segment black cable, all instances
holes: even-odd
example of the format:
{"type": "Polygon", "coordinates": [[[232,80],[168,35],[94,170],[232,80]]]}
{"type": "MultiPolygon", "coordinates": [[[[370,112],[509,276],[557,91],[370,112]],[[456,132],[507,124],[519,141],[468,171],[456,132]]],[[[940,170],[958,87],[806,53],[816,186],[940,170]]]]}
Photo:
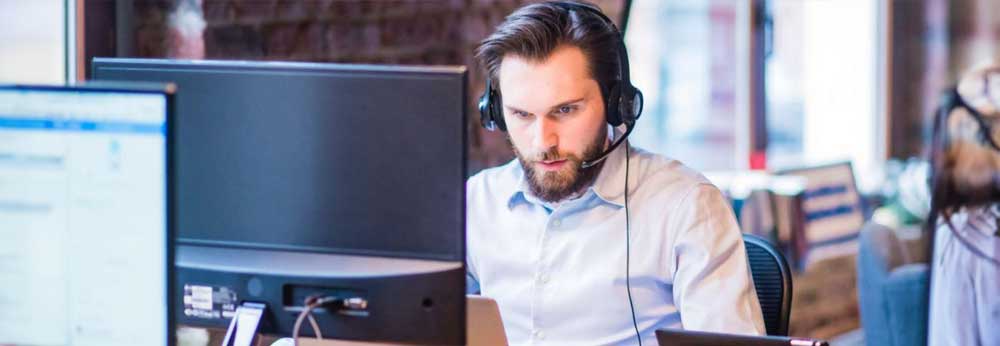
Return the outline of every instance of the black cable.
{"type": "Polygon", "coordinates": [[[626,142],[625,148],[626,162],[624,193],[624,202],[626,217],[626,283],[627,291],[633,324],[639,344],[639,346],[642,346],[642,342],[641,335],[638,328],[634,305],[631,293],[630,284],[630,228],[628,202],[628,189],[629,167],[629,146],[626,142]]]}

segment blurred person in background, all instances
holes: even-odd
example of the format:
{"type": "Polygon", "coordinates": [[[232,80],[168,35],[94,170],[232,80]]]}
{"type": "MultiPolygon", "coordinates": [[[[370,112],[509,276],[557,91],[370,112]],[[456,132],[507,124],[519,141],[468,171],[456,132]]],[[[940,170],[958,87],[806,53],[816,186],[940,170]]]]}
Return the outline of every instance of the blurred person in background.
{"type": "Polygon", "coordinates": [[[933,170],[930,179],[932,195],[929,225],[934,231],[934,249],[931,278],[928,344],[933,345],[1000,345],[1000,202],[1000,99],[1000,65],[995,64],[976,69],[964,76],[945,98],[936,116],[930,158],[933,170]]]}

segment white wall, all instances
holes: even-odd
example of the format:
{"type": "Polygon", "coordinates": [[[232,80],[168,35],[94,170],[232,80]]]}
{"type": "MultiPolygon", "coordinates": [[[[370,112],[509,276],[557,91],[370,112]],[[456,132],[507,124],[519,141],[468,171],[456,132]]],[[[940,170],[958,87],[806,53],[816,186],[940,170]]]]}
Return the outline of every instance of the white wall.
{"type": "Polygon", "coordinates": [[[65,35],[64,10],[65,4],[63,0],[0,0],[0,83],[33,83],[62,84],[65,79],[65,35]]]}

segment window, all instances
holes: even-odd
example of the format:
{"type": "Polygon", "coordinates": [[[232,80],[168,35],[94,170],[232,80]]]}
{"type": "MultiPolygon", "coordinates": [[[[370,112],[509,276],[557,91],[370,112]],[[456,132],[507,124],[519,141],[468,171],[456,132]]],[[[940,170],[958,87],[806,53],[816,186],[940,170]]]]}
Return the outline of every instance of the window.
{"type": "Polygon", "coordinates": [[[0,82],[13,83],[33,83],[60,84],[64,82],[66,74],[65,0],[32,0],[30,1],[0,1],[0,64],[0,82]]]}
{"type": "Polygon", "coordinates": [[[643,91],[646,100],[644,112],[632,140],[640,147],[675,158],[696,169],[704,171],[747,169],[751,161],[750,144],[754,129],[762,129],[767,135],[757,137],[755,147],[767,149],[757,159],[766,158],[766,168],[779,170],[850,160],[856,170],[863,190],[872,183],[865,179],[866,173],[876,171],[885,157],[884,93],[885,49],[884,30],[885,4],[870,1],[734,0],[634,0],[625,37],[631,62],[633,83],[643,91]],[[763,35],[753,36],[752,16],[756,5],[767,11],[763,35]],[[764,95],[763,117],[751,117],[751,93],[764,95]],[[754,65],[756,58],[750,47],[763,47],[763,64],[754,65]],[[751,80],[752,76],[762,76],[763,80],[751,80]]]}
{"type": "Polygon", "coordinates": [[[767,3],[773,23],[770,48],[765,55],[766,121],[768,137],[767,156],[768,169],[782,169],[816,165],[838,161],[852,161],[862,186],[869,182],[864,179],[884,158],[884,139],[883,116],[879,110],[881,83],[879,62],[882,57],[877,3],[865,1],[821,1],[774,0],[767,3]]]}
{"type": "Polygon", "coordinates": [[[748,41],[748,2],[731,0],[692,1],[685,0],[635,0],[632,5],[626,35],[633,83],[644,92],[645,108],[631,141],[641,148],[667,155],[699,170],[715,170],[745,168],[747,161],[748,112],[747,79],[749,68],[746,45],[748,41]]]}

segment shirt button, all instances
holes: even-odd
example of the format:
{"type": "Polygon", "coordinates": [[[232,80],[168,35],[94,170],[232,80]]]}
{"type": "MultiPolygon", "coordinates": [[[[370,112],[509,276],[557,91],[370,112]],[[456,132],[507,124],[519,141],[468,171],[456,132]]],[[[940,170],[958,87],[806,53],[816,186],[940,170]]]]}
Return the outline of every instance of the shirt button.
{"type": "Polygon", "coordinates": [[[543,276],[540,276],[539,281],[544,284],[548,282],[549,280],[549,276],[545,275],[541,275],[543,276]]]}
{"type": "Polygon", "coordinates": [[[534,334],[539,339],[545,339],[545,334],[540,330],[536,330],[534,334]]]}
{"type": "Polygon", "coordinates": [[[558,219],[556,219],[552,221],[552,226],[555,227],[560,227],[561,225],[561,221],[558,219]]]}

